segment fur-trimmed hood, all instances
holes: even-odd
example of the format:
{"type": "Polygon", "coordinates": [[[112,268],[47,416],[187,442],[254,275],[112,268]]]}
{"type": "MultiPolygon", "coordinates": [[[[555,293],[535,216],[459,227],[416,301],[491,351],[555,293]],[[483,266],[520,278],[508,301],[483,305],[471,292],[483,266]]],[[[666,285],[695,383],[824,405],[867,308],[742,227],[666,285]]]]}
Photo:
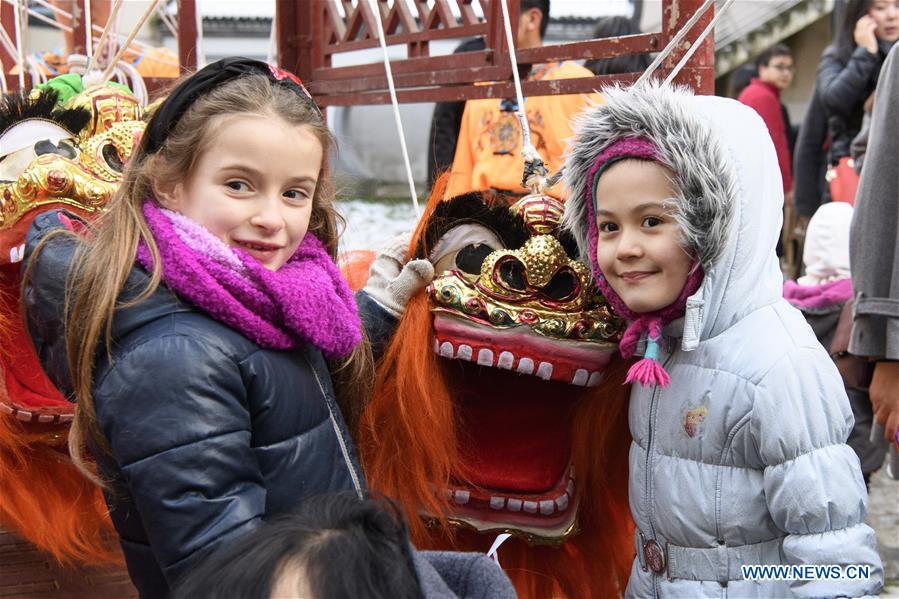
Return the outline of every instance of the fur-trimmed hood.
{"type": "Polygon", "coordinates": [[[698,257],[706,276],[700,289],[687,300],[683,349],[694,349],[699,340],[715,336],[753,310],[781,299],[782,277],[774,250],[782,221],[782,184],[774,147],[764,123],[755,111],[731,99],[694,95],[686,89],[651,83],[637,87],[610,86],[602,91],[606,103],[581,114],[575,126],[575,138],[565,168],[565,181],[569,192],[563,224],[574,235],[583,257],[588,251],[588,206],[592,199],[592,181],[586,180],[597,156],[613,142],[626,137],[645,137],[656,145],[661,161],[675,173],[678,195],[674,212],[684,236],[684,245],[698,257]]]}

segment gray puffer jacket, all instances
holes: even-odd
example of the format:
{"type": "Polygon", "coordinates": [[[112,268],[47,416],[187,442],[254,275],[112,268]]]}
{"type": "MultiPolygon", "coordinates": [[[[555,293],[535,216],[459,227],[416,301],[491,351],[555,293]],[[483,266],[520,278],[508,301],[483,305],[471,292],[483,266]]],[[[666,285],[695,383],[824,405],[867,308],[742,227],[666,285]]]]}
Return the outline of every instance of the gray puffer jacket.
{"type": "Polygon", "coordinates": [[[667,349],[659,356],[672,380],[667,389],[633,386],[629,418],[633,441],[630,453],[630,503],[636,526],[636,556],[627,590],[628,597],[713,597],[858,596],[880,592],[883,574],[873,532],[864,522],[867,497],[857,457],[845,442],[854,421],[838,371],[799,312],[781,298],[782,279],[774,249],[781,226],[782,188],[773,143],[757,113],[734,101],[649,85],[639,89],[606,89],[606,104],[584,114],[565,172],[570,193],[564,221],[586,251],[587,174],[600,150],[619,137],[646,136],[662,151],[662,159],[676,174],[681,192],[674,209],[688,247],[695,250],[706,274],[701,288],[688,300],[686,316],[666,327],[667,349]],[[871,576],[853,580],[752,581],[744,579],[741,565],[868,564],[871,576]]]}

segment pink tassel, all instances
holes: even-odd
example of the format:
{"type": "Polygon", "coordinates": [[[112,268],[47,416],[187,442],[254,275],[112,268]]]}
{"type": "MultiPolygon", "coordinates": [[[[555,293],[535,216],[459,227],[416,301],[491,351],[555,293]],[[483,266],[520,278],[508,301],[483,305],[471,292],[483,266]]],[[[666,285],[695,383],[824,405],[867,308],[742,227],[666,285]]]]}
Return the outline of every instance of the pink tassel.
{"type": "Polygon", "coordinates": [[[650,358],[643,358],[632,366],[628,372],[625,383],[639,382],[644,387],[654,384],[665,389],[670,383],[670,377],[659,362],[650,358]]]}

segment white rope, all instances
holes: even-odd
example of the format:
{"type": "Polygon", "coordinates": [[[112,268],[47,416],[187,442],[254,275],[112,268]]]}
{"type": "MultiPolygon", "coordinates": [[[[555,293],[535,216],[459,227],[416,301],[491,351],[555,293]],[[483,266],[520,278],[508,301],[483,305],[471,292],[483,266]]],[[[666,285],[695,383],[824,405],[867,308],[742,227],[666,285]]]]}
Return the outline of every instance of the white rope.
{"type": "Polygon", "coordinates": [[[157,15],[163,23],[167,28],[173,37],[177,39],[178,34],[176,25],[171,19],[167,12],[164,4],[157,6],[157,15]]]}
{"type": "Polygon", "coordinates": [[[92,18],[91,13],[91,0],[84,0],[84,22],[86,23],[85,32],[85,52],[90,64],[93,58],[92,18]]]}
{"type": "Polygon", "coordinates": [[[279,66],[277,59],[277,2],[275,8],[275,14],[273,15],[270,35],[269,40],[269,44],[266,62],[275,66],[279,66]]]}
{"type": "Polygon", "coordinates": [[[123,56],[146,21],[154,12],[157,6],[161,0],[152,0],[150,5],[136,23],[124,41],[118,53],[113,57],[101,76],[101,82],[106,82],[111,75],[116,64],[123,56]]]}
{"type": "Polygon", "coordinates": [[[204,32],[203,21],[200,2],[195,2],[195,9],[196,31],[195,47],[197,62],[197,68],[200,69],[206,66],[206,57],[204,45],[204,32]]]}
{"type": "Polygon", "coordinates": [[[727,0],[721,8],[716,10],[716,14],[711,21],[694,42],[664,81],[664,84],[670,84],[671,82],[682,69],[714,28],[717,22],[735,0],[727,0]]]}
{"type": "Polygon", "coordinates": [[[1,60],[0,62],[0,94],[6,94],[8,91],[8,87],[6,79],[6,70],[1,60]]]}
{"type": "Polygon", "coordinates": [[[12,40],[6,33],[5,29],[0,28],[0,42],[4,47],[11,57],[15,58],[17,54],[16,46],[12,40]]]}
{"type": "MultiPolygon", "coordinates": [[[[29,8],[27,10],[29,16],[37,19],[49,25],[70,33],[74,30],[72,27],[64,25],[40,13],[33,9],[29,8]]],[[[14,4],[13,0],[2,0],[12,5],[14,4]]]]}
{"type": "MultiPolygon", "coordinates": [[[[106,23],[101,33],[96,50],[97,54],[102,56],[107,38],[109,35],[117,19],[118,12],[122,4],[122,0],[117,0],[113,6],[106,23]]],[[[87,64],[85,70],[85,74],[90,71],[94,63],[94,59],[93,54],[89,53],[87,56],[87,64]]]]}
{"type": "Polygon", "coordinates": [[[391,101],[393,108],[394,118],[398,132],[408,181],[410,194],[417,218],[421,216],[421,212],[415,187],[399,109],[392,72],[389,60],[378,0],[371,0],[371,4],[374,11],[377,24],[379,41],[381,46],[391,101]]]}
{"type": "Polygon", "coordinates": [[[706,0],[703,4],[687,22],[681,30],[677,33],[638,79],[634,85],[639,85],[648,79],[653,74],[656,69],[671,53],[677,45],[701,17],[709,7],[713,4],[714,0],[706,0]]]}
{"type": "Polygon", "coordinates": [[[24,78],[25,64],[23,55],[22,40],[21,11],[20,0],[15,0],[14,5],[14,25],[16,37],[15,43],[16,45],[16,54],[19,70],[18,75],[19,89],[20,93],[24,91],[24,78]]]}
{"type": "Polygon", "coordinates": [[[539,155],[531,142],[531,139],[528,120],[526,115],[518,67],[517,58],[515,52],[515,40],[512,33],[511,25],[507,3],[508,0],[501,0],[501,4],[507,43],[512,68],[513,80],[515,88],[517,101],[517,108],[516,115],[519,119],[522,132],[522,154],[526,161],[531,161],[536,158],[539,159],[539,155]]]}

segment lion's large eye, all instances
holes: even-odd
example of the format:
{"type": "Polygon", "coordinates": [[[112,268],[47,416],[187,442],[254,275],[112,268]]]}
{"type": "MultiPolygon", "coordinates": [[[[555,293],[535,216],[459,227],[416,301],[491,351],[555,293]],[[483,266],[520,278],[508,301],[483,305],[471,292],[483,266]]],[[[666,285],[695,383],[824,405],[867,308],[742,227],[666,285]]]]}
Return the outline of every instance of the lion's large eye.
{"type": "Polygon", "coordinates": [[[124,172],[124,164],[116,147],[113,144],[109,143],[104,145],[101,151],[106,164],[114,171],[120,173],[124,172]]]}
{"type": "Polygon", "coordinates": [[[474,243],[461,248],[456,255],[455,260],[456,266],[461,270],[467,273],[476,275],[480,274],[481,266],[488,255],[495,250],[485,243],[474,243]]]}
{"type": "Polygon", "coordinates": [[[478,277],[483,260],[495,250],[505,247],[494,231],[482,225],[470,223],[466,223],[451,229],[445,233],[435,245],[429,256],[430,261],[434,264],[435,273],[440,274],[451,270],[455,270],[470,277],[478,277]]]}
{"type": "Polygon", "coordinates": [[[77,151],[71,143],[67,140],[61,140],[56,143],[46,139],[38,141],[34,145],[34,152],[36,156],[48,154],[56,154],[69,159],[75,159],[77,156],[77,151]]]}

